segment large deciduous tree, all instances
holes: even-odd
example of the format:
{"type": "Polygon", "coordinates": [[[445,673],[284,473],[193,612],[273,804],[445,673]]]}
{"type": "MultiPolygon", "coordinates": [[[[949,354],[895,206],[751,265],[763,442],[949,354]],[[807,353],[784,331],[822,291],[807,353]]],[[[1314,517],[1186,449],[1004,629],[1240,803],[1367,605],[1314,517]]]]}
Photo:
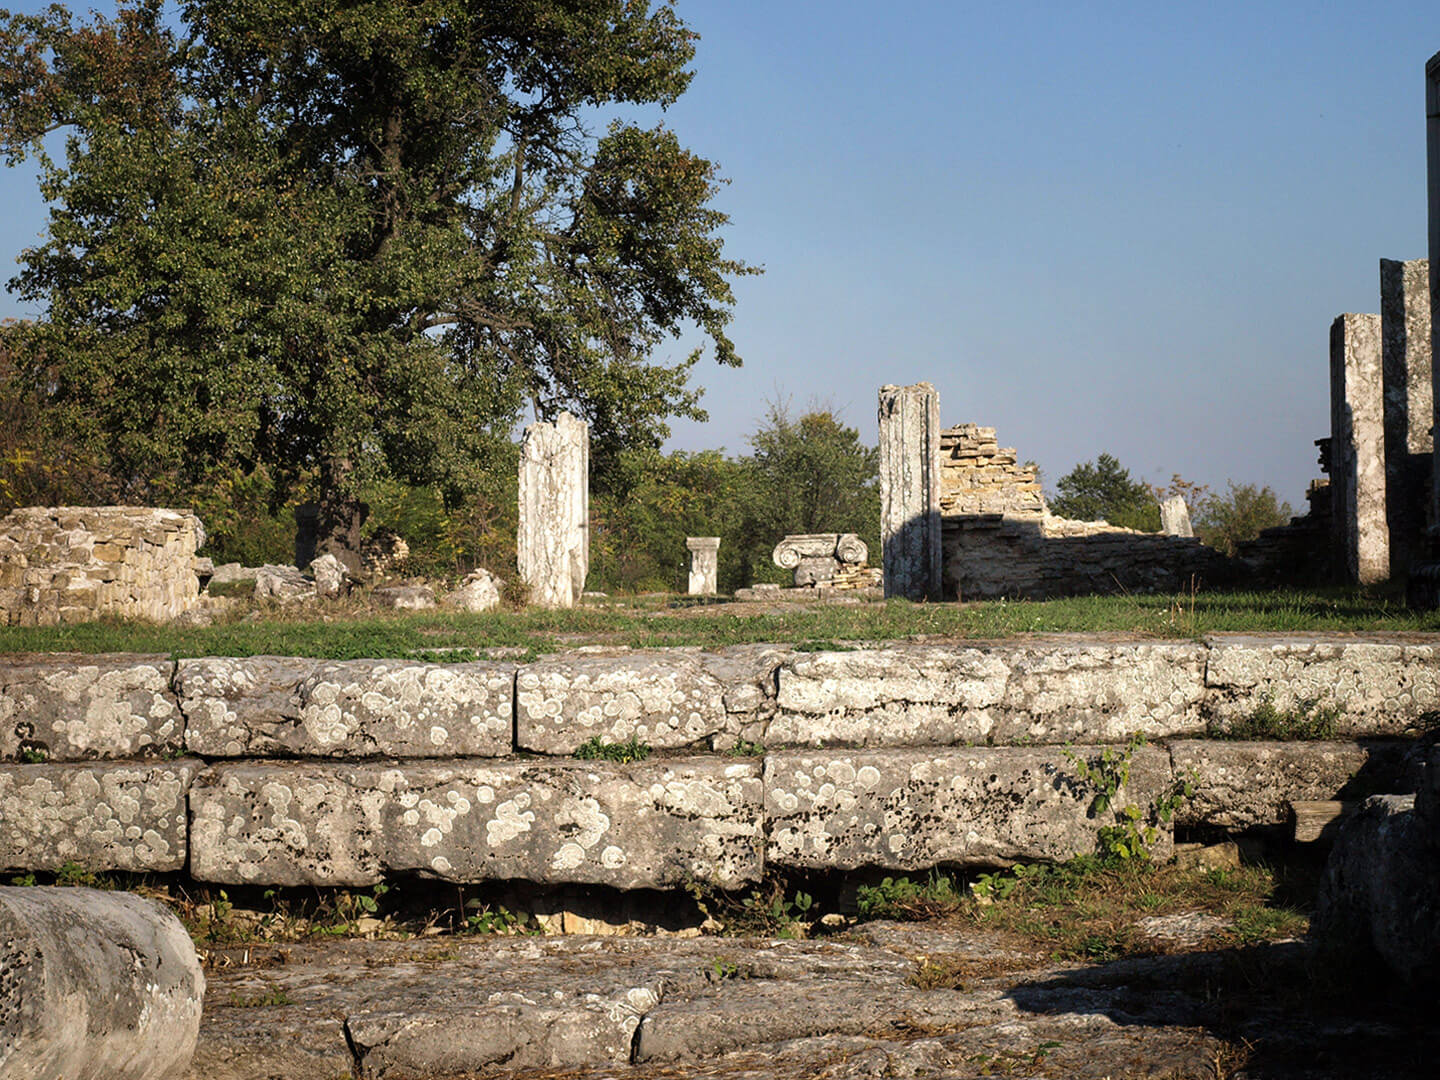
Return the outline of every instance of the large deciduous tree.
{"type": "Polygon", "coordinates": [[[113,17],[78,23],[59,5],[37,15],[0,13],[0,142],[12,162],[37,153],[51,216],[42,244],[26,252],[13,288],[45,309],[25,348],[44,358],[47,407],[75,439],[100,450],[137,499],[224,467],[319,478],[322,539],[355,538],[363,485],[390,476],[461,492],[528,403],[543,417],[568,407],[590,419],[600,460],[625,445],[658,445],[670,415],[703,416],[687,375],[698,354],[669,366],[648,359],[661,340],[698,324],[722,365],[739,362],[725,329],[733,302],[729,280],[751,269],[722,255],[715,166],[685,149],[670,131],[614,121],[596,138],[586,128],[617,106],[673,103],[687,86],[694,36],[669,7],[644,0],[194,0],[181,6],[178,30],[162,20],[160,0],[127,0],[113,17]],[[63,160],[46,155],[45,135],[67,130],[63,160]]]}

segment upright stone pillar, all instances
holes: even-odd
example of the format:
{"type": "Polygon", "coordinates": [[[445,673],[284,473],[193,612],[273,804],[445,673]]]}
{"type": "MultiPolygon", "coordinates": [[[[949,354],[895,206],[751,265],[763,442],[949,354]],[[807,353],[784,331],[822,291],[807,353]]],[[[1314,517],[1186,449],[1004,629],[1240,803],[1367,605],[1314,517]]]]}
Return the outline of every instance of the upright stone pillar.
{"type": "Polygon", "coordinates": [[[691,563],[688,582],[688,594],[693,595],[712,596],[717,593],[719,537],[691,537],[686,540],[687,548],[691,554],[691,563]]]}
{"type": "Polygon", "coordinates": [[[888,385],[880,387],[878,407],[882,561],[885,597],[899,596],[915,600],[940,599],[942,572],[938,393],[930,382],[905,386],[888,385]]]}
{"type": "Polygon", "coordinates": [[[1187,504],[1183,496],[1176,494],[1160,501],[1160,509],[1162,526],[1161,532],[1165,535],[1190,538],[1194,535],[1187,504]]]}
{"type": "Polygon", "coordinates": [[[1371,314],[1343,314],[1332,323],[1330,349],[1331,401],[1331,455],[1332,519],[1335,530],[1336,562],[1346,580],[1367,584],[1383,583],[1389,576],[1388,530],[1386,517],[1384,423],[1380,316],[1371,314]]]}
{"type": "Polygon", "coordinates": [[[1380,260],[1387,515],[1391,577],[1407,575],[1413,563],[1426,557],[1426,528],[1435,521],[1431,515],[1434,410],[1433,405],[1430,301],[1428,260],[1398,261],[1380,260]]]}
{"type": "MultiPolygon", "coordinates": [[[[1440,53],[1436,53],[1426,64],[1426,78],[1428,205],[1428,261],[1430,266],[1440,266],[1440,53]]],[[[1440,426],[1440,394],[1433,394],[1433,388],[1440,385],[1440,346],[1435,339],[1440,332],[1440,272],[1428,276],[1431,374],[1433,421],[1435,428],[1440,426]]],[[[1432,529],[1429,548],[1425,555],[1429,560],[1440,556],[1440,541],[1436,538],[1440,529],[1440,438],[1432,439],[1432,462],[1428,520],[1432,529]]]]}
{"type": "Polygon", "coordinates": [[[519,470],[519,518],[517,544],[519,577],[529,586],[529,603],[546,608],[570,608],[580,599],[588,569],[588,491],[589,425],[563,411],[553,423],[538,422],[527,427],[522,443],[519,470]]]}

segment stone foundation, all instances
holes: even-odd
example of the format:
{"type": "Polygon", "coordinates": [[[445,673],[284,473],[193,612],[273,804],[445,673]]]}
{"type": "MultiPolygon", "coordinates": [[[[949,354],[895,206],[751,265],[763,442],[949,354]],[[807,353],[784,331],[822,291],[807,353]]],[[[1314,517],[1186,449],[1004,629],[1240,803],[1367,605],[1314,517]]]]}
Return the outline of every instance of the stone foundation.
{"type": "Polygon", "coordinates": [[[0,520],[0,620],[13,625],[50,625],[86,622],[105,616],[168,622],[198,604],[199,585],[194,568],[195,553],[205,540],[200,520],[187,511],[112,506],[16,509],[0,520]]]}

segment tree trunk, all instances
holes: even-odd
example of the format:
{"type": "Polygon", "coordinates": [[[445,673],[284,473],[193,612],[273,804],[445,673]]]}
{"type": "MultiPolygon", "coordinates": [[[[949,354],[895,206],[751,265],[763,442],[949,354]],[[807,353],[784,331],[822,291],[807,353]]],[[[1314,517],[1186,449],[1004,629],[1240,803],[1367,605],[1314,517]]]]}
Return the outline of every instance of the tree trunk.
{"type": "Polygon", "coordinates": [[[349,491],[347,481],[351,469],[348,461],[334,460],[322,465],[320,481],[320,497],[316,507],[315,530],[315,554],[333,554],[356,579],[362,576],[361,529],[369,513],[369,506],[349,491]]]}

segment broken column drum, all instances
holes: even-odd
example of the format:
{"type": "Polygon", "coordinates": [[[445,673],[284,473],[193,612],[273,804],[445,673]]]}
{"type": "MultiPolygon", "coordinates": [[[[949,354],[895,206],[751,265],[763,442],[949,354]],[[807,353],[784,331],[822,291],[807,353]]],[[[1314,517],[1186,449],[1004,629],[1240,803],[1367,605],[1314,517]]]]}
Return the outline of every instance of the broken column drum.
{"type": "Polygon", "coordinates": [[[1331,328],[1330,355],[1331,395],[1331,479],[1335,550],[1345,580],[1369,585],[1385,581],[1389,576],[1380,316],[1372,314],[1345,314],[1336,318],[1331,328]]]}
{"type": "Polygon", "coordinates": [[[691,555],[691,563],[688,581],[688,594],[693,595],[715,595],[717,591],[719,537],[689,537],[686,541],[687,548],[691,555]]]}
{"type": "Polygon", "coordinates": [[[588,487],[589,425],[564,411],[553,423],[540,422],[529,426],[522,441],[519,471],[519,521],[517,537],[517,556],[519,575],[529,588],[529,603],[548,608],[570,608],[580,599],[588,569],[588,487]]]}
{"type": "Polygon", "coordinates": [[[940,502],[938,394],[931,383],[923,382],[906,387],[887,385],[880,388],[878,414],[882,560],[885,597],[900,596],[915,600],[940,598],[942,561],[940,502]]]}
{"type": "Polygon", "coordinates": [[[795,586],[815,585],[833,579],[837,574],[863,568],[868,560],[868,546],[855,534],[791,534],[782,539],[772,553],[772,561],[777,567],[794,571],[795,586]]]}

